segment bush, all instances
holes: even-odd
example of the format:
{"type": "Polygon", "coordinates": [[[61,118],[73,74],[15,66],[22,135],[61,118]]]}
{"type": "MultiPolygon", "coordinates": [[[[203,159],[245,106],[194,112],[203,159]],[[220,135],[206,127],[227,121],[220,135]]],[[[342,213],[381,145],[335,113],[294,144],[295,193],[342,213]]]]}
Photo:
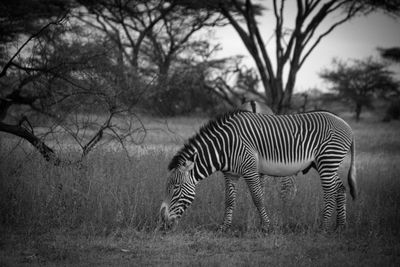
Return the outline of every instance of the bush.
{"type": "Polygon", "coordinates": [[[182,67],[178,68],[163,82],[155,86],[151,89],[153,92],[150,97],[146,100],[147,104],[147,109],[155,111],[157,115],[168,116],[172,116],[183,115],[191,113],[196,113],[215,114],[220,110],[224,103],[213,93],[207,89],[201,70],[198,70],[194,67],[186,66],[186,68],[182,67]]]}
{"type": "Polygon", "coordinates": [[[396,100],[390,102],[389,106],[386,111],[385,117],[384,117],[383,121],[387,122],[394,119],[395,120],[399,120],[400,118],[400,99],[396,99],[396,100]]]}

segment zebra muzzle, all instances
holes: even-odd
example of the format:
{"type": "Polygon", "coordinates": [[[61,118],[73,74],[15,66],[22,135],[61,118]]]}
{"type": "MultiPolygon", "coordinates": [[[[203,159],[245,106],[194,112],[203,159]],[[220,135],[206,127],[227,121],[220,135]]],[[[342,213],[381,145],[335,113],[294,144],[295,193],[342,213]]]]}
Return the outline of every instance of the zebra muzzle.
{"type": "Polygon", "coordinates": [[[177,222],[176,218],[171,218],[169,211],[169,206],[167,203],[163,202],[160,209],[160,216],[162,224],[162,228],[165,230],[172,230],[176,227],[177,223],[177,222]]]}
{"type": "Polygon", "coordinates": [[[160,215],[161,219],[163,222],[167,222],[169,221],[169,217],[168,204],[164,202],[163,202],[160,209],[160,215]]]}

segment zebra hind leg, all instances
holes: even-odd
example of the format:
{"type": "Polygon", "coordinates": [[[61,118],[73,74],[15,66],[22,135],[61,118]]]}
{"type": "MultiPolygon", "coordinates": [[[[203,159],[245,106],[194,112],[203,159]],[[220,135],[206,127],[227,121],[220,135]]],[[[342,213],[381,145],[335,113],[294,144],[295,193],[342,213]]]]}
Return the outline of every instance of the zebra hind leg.
{"type": "Polygon", "coordinates": [[[329,231],[331,227],[331,217],[336,205],[337,188],[337,184],[336,182],[338,178],[336,173],[332,174],[321,172],[321,180],[323,191],[324,206],[323,211],[323,223],[322,227],[325,232],[329,231]]]}
{"type": "Polygon", "coordinates": [[[337,184],[338,183],[336,195],[337,215],[337,224],[336,226],[338,230],[343,229],[346,225],[346,189],[342,181],[338,178],[337,184]]]}
{"type": "Polygon", "coordinates": [[[254,203],[260,215],[261,221],[261,226],[263,231],[268,231],[270,222],[264,204],[263,188],[261,185],[261,181],[260,177],[258,173],[253,173],[255,174],[250,174],[244,175],[244,180],[246,181],[254,203]]]}

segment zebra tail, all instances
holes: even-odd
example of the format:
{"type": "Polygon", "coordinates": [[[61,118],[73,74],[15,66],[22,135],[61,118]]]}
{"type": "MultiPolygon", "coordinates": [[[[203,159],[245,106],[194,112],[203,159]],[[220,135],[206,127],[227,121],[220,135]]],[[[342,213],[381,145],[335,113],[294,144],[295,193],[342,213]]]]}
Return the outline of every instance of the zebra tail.
{"type": "Polygon", "coordinates": [[[350,168],[348,174],[348,182],[350,189],[350,193],[354,201],[355,200],[356,200],[358,192],[357,191],[356,173],[355,158],[355,141],[354,136],[351,145],[351,159],[350,168]]]}

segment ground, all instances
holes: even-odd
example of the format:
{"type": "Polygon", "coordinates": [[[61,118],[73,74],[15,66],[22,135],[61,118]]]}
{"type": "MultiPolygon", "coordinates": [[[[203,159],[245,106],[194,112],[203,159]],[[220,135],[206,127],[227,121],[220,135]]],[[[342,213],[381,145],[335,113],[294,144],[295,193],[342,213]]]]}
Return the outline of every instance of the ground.
{"type": "MultiPolygon", "coordinates": [[[[28,144],[22,144],[11,136],[0,135],[0,235],[0,266],[166,266],[400,266],[400,164],[400,122],[383,123],[378,119],[356,123],[350,120],[356,136],[356,152],[357,180],[360,193],[357,201],[352,201],[349,193],[347,202],[348,226],[345,230],[324,233],[320,230],[323,202],[320,182],[316,170],[296,176],[297,195],[286,204],[279,196],[279,179],[267,179],[264,183],[265,204],[271,219],[271,231],[265,234],[259,230],[259,216],[251,200],[246,184],[241,179],[238,184],[238,197],[231,230],[223,233],[218,231],[218,225],[222,222],[224,207],[224,183],[221,174],[215,174],[200,183],[196,191],[196,199],[186,212],[175,231],[165,232],[158,230],[159,210],[165,188],[168,163],[183,141],[197,130],[204,119],[179,118],[169,121],[168,128],[174,131],[150,131],[147,144],[133,147],[129,159],[124,151],[108,147],[96,149],[79,165],[60,167],[49,164],[28,144]]],[[[340,170],[339,175],[347,186],[348,157],[340,170]]],[[[64,151],[64,156],[74,157],[74,151],[64,151]]],[[[158,129],[162,128],[159,123],[151,127],[158,129]]]]}
{"type": "Polygon", "coordinates": [[[257,231],[244,233],[234,232],[222,233],[211,230],[194,230],[190,232],[170,233],[157,232],[149,233],[130,231],[126,231],[105,237],[85,237],[78,233],[64,232],[53,232],[32,236],[22,233],[3,234],[0,246],[0,266],[22,266],[29,265],[52,266],[56,265],[71,266],[86,266],[90,265],[103,266],[119,266],[123,265],[140,266],[308,266],[400,266],[400,240],[390,240],[391,246],[385,246],[389,240],[383,240],[379,237],[373,236],[367,237],[356,237],[351,233],[347,233],[282,234],[265,234],[257,231]]]}

